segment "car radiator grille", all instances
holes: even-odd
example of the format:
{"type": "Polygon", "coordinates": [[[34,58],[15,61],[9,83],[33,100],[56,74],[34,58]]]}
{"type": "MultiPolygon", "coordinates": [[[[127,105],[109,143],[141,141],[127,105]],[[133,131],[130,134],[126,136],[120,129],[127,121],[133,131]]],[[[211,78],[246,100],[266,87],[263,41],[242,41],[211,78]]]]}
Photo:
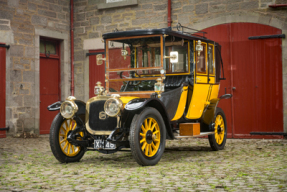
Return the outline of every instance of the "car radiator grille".
{"type": "Polygon", "coordinates": [[[106,100],[99,100],[91,103],[90,102],[89,111],[89,127],[94,131],[112,131],[116,128],[117,122],[117,121],[116,117],[110,117],[104,113],[104,105],[106,100]]]}

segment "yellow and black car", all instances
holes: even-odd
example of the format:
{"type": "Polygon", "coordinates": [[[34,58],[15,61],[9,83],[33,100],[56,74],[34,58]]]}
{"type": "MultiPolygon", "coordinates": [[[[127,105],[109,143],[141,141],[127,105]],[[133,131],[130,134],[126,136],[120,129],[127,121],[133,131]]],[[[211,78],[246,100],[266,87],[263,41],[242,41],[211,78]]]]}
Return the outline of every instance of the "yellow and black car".
{"type": "Polygon", "coordinates": [[[64,102],[58,102],[48,107],[49,110],[61,110],[52,122],[50,133],[50,146],[55,157],[61,162],[72,162],[79,161],[87,150],[97,151],[108,154],[116,152],[126,148],[130,148],[133,156],[137,163],[144,166],[154,165],[159,162],[165,149],[166,139],[174,139],[191,137],[208,136],[210,145],[213,150],[220,150],[224,148],[227,136],[227,125],[224,111],[216,106],[220,100],[229,98],[233,95],[228,94],[218,97],[221,76],[221,71],[223,67],[219,44],[204,37],[204,32],[198,31],[194,33],[184,32],[184,27],[178,26],[176,31],[171,28],[138,30],[108,33],[103,35],[105,46],[105,53],[97,55],[97,65],[105,64],[105,82],[98,82],[94,89],[95,95],[85,103],[70,95],[64,102]]]}

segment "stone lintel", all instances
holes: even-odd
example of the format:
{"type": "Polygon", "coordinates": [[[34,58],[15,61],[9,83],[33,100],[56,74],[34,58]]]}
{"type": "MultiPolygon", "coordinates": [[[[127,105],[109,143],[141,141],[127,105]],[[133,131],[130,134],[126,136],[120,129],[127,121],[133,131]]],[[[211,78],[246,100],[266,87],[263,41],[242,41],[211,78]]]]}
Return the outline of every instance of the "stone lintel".
{"type": "Polygon", "coordinates": [[[116,2],[116,1],[109,3],[104,3],[98,4],[98,8],[99,10],[103,9],[107,9],[117,7],[121,7],[128,6],[137,5],[138,3],[138,1],[136,0],[124,0],[120,1],[116,2]]]}

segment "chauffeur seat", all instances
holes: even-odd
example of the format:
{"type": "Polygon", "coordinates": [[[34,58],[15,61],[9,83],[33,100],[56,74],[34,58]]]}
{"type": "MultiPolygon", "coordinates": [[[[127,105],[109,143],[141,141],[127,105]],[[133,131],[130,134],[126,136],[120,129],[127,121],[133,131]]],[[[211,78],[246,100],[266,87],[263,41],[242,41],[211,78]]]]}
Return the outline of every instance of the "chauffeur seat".
{"type": "Polygon", "coordinates": [[[165,88],[168,90],[173,89],[179,87],[184,83],[186,83],[188,85],[193,86],[193,74],[189,75],[182,75],[170,76],[166,76],[166,79],[162,82],[165,84],[165,88]]]}
{"type": "MultiPolygon", "coordinates": [[[[193,86],[193,74],[189,75],[182,75],[170,76],[166,76],[166,77],[163,82],[165,85],[165,92],[179,87],[184,83],[189,86],[193,86]]],[[[121,91],[150,91],[154,90],[154,84],[157,82],[154,80],[150,80],[148,81],[140,81],[140,83],[138,84],[131,82],[128,83],[128,87],[123,86],[121,87],[121,91]]]]}

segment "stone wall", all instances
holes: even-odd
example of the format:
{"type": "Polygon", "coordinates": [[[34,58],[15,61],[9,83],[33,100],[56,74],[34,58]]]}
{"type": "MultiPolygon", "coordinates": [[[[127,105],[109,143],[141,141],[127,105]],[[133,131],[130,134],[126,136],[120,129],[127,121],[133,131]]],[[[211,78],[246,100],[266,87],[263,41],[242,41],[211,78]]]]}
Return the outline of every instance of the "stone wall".
{"type": "Polygon", "coordinates": [[[43,30],[69,34],[70,24],[70,15],[69,0],[0,0],[0,41],[10,45],[10,49],[7,50],[7,61],[6,68],[7,74],[6,83],[7,87],[6,92],[6,126],[10,127],[9,135],[16,135],[24,131],[38,134],[39,128],[39,93],[39,78],[36,77],[39,75],[39,36],[34,32],[37,30],[43,30]]]}

